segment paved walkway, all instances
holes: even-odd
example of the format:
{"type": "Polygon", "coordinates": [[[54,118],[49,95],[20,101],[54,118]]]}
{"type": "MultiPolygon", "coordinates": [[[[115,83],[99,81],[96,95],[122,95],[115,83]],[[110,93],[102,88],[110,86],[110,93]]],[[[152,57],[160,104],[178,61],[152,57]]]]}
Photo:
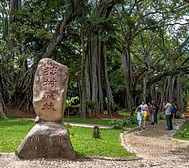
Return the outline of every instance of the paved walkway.
{"type": "MultiPolygon", "coordinates": [[[[64,122],[64,124],[69,124],[73,126],[77,126],[84,127],[93,128],[95,125],[93,124],[87,124],[75,123],[71,122],[67,123],[69,122],[64,122]]],[[[98,125],[98,124],[95,126],[99,126],[99,128],[106,129],[111,129],[114,127],[112,126],[108,126],[98,125]]]]}
{"type": "Polygon", "coordinates": [[[166,125],[165,121],[161,121],[160,123],[154,126],[148,126],[148,128],[141,131],[137,131],[129,134],[125,133],[122,135],[123,143],[127,150],[131,152],[135,153],[140,157],[144,159],[133,167],[148,167],[169,168],[189,168],[189,141],[185,141],[173,139],[172,136],[178,130],[182,123],[179,121],[174,121],[174,129],[170,131],[171,130],[165,130],[166,126],[166,125]]]}
{"type": "MultiPolygon", "coordinates": [[[[66,124],[70,124],[72,126],[77,126],[84,127],[93,128],[95,125],[93,124],[85,124],[81,123],[67,122],[64,121],[63,123],[66,124]]],[[[99,128],[106,129],[111,129],[114,127],[112,126],[98,125],[98,124],[95,126],[99,126],[99,128]]],[[[23,119],[30,120],[34,121],[34,119],[29,118],[25,118],[23,119]]]]}
{"type": "Polygon", "coordinates": [[[141,167],[146,168],[152,167],[159,168],[189,168],[189,141],[181,141],[172,139],[171,137],[174,132],[176,132],[181,123],[174,123],[174,130],[172,131],[165,130],[166,126],[165,121],[161,121],[160,123],[154,126],[150,126],[146,129],[141,131],[142,132],[137,131],[130,133],[125,132],[121,136],[123,145],[127,148],[126,149],[137,154],[137,156],[143,158],[139,160],[128,160],[130,161],[111,159],[112,158],[106,159],[91,158],[81,159],[81,158],[76,161],[70,161],[63,159],[43,159],[25,160],[21,160],[16,157],[13,153],[9,154],[0,154],[0,168],[9,168],[7,167],[14,168],[52,168],[137,168],[141,167]]]}

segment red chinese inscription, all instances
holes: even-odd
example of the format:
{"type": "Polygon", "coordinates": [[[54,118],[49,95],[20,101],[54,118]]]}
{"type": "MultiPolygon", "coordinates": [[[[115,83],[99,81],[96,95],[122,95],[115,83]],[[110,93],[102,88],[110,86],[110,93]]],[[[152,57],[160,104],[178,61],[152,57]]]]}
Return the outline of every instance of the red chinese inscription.
{"type": "Polygon", "coordinates": [[[45,67],[44,72],[45,75],[50,75],[48,74],[54,75],[58,72],[57,71],[58,68],[54,66],[50,67],[45,67]]]}
{"type": "Polygon", "coordinates": [[[54,108],[54,106],[52,102],[50,102],[50,104],[45,103],[43,106],[42,110],[49,111],[49,110],[52,111],[56,111],[54,108]]]}
{"type": "Polygon", "coordinates": [[[56,100],[56,98],[54,94],[53,95],[52,91],[48,92],[45,92],[45,93],[42,98],[44,100],[49,99],[56,100]]]}
{"type": "Polygon", "coordinates": [[[51,80],[51,81],[47,79],[46,79],[43,84],[43,86],[48,87],[48,86],[55,87],[55,86],[57,82],[55,79],[51,80]]]}

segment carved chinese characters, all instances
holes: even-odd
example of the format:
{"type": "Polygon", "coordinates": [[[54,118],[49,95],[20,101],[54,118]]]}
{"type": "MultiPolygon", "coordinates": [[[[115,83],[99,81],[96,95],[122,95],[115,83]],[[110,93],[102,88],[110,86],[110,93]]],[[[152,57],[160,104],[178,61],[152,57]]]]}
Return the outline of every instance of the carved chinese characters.
{"type": "Polygon", "coordinates": [[[56,62],[51,59],[46,58],[41,60],[40,60],[35,76],[33,90],[33,103],[37,116],[43,120],[46,121],[58,121],[62,120],[63,114],[65,107],[65,102],[66,102],[65,98],[67,90],[68,75],[68,71],[67,67],[56,62]]]}
{"type": "Polygon", "coordinates": [[[35,125],[30,131],[21,144],[18,148],[17,150],[18,154],[19,157],[27,159],[31,159],[43,157],[48,158],[65,158],[73,160],[77,159],[76,158],[75,153],[72,146],[67,129],[66,128],[63,123],[59,122],[60,123],[52,122],[45,122],[41,121],[40,123],[35,125]]]}

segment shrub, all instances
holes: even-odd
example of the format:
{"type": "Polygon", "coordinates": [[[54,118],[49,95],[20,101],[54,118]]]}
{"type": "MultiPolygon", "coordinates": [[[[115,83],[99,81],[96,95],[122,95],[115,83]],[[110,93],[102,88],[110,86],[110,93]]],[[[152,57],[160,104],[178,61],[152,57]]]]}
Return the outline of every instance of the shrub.
{"type": "Polygon", "coordinates": [[[93,100],[88,100],[87,99],[86,104],[90,109],[94,109],[95,105],[95,101],[93,100]]]}
{"type": "Polygon", "coordinates": [[[80,105],[78,104],[77,104],[79,100],[79,97],[78,96],[74,97],[70,97],[72,98],[68,97],[66,101],[67,102],[64,114],[65,116],[68,115],[68,111],[69,111],[69,115],[77,115],[77,114],[79,110],[80,105]]]}
{"type": "Polygon", "coordinates": [[[113,119],[115,120],[112,120],[108,123],[112,126],[114,127],[112,128],[118,129],[122,129],[123,127],[123,121],[121,120],[113,119]]]}
{"type": "Polygon", "coordinates": [[[130,106],[132,107],[128,107],[127,110],[129,113],[130,111],[130,116],[134,116],[134,113],[136,109],[136,106],[130,106]]]}
{"type": "Polygon", "coordinates": [[[74,97],[70,97],[72,98],[68,97],[66,101],[67,102],[67,106],[68,108],[72,105],[74,105],[78,104],[79,98],[78,96],[74,97]]]}
{"type": "Polygon", "coordinates": [[[118,105],[114,103],[115,104],[111,104],[110,109],[111,107],[112,112],[117,112],[115,111],[119,110],[119,105],[118,105]]]}
{"type": "Polygon", "coordinates": [[[132,117],[124,117],[123,120],[123,126],[126,126],[124,127],[131,125],[132,124],[136,124],[137,122],[136,118],[132,117]]]}
{"type": "Polygon", "coordinates": [[[182,119],[182,113],[179,111],[177,111],[176,114],[176,118],[180,119],[181,117],[182,119]]]}
{"type": "Polygon", "coordinates": [[[130,117],[131,123],[133,124],[137,124],[137,119],[134,117],[130,117]]]}
{"type": "Polygon", "coordinates": [[[80,105],[79,104],[77,105],[72,105],[66,106],[66,108],[64,114],[65,116],[68,115],[68,109],[69,111],[69,115],[77,115],[77,114],[79,110],[80,105]]]}
{"type": "Polygon", "coordinates": [[[189,137],[189,133],[187,129],[186,128],[179,132],[181,134],[181,138],[182,137],[184,138],[189,137]]]}
{"type": "Polygon", "coordinates": [[[159,120],[163,120],[164,116],[163,118],[163,114],[159,114],[159,120]]]}
{"type": "Polygon", "coordinates": [[[130,118],[126,117],[124,117],[123,120],[123,125],[126,126],[130,125],[131,123],[131,122],[130,118]]]}

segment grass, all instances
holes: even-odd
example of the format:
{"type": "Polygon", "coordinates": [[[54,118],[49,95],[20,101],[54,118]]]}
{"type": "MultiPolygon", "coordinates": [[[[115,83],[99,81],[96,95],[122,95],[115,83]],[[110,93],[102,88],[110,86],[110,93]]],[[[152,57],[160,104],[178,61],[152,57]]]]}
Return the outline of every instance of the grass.
{"type": "Polygon", "coordinates": [[[173,137],[174,138],[184,140],[189,140],[189,123],[184,123],[181,127],[179,131],[178,130],[178,134],[177,132],[173,137]]]}
{"type": "MultiPolygon", "coordinates": [[[[118,113],[121,115],[125,116],[126,117],[130,117],[130,112],[124,111],[126,110],[122,110],[118,113]]],[[[135,116],[135,115],[134,114],[134,116],[135,116]]]]}
{"type": "MultiPolygon", "coordinates": [[[[77,155],[88,156],[105,156],[120,157],[133,156],[135,155],[131,153],[126,151],[126,149],[121,146],[120,133],[124,132],[122,131],[124,130],[119,130],[113,129],[109,130],[105,129],[100,129],[100,134],[101,138],[100,139],[96,139],[92,138],[92,131],[94,131],[90,128],[78,127],[71,127],[70,129],[69,127],[70,136],[72,144],[77,155]]],[[[14,152],[20,144],[32,127],[35,125],[33,121],[22,119],[14,119],[4,120],[0,119],[0,152],[8,152],[6,153],[14,152]]]]}
{"type": "Polygon", "coordinates": [[[3,152],[14,152],[20,144],[23,139],[24,139],[26,135],[34,125],[34,122],[32,121],[20,119],[14,119],[4,120],[0,119],[0,151],[3,152]]]}
{"type": "Polygon", "coordinates": [[[70,137],[74,148],[77,154],[77,155],[92,156],[104,156],[119,157],[134,156],[134,154],[132,154],[129,152],[127,152],[125,148],[121,145],[120,134],[121,132],[122,134],[123,130],[119,130],[111,129],[112,130],[104,129],[100,129],[100,137],[102,138],[98,139],[92,138],[92,131],[94,131],[90,128],[78,127],[71,127],[70,129],[69,127],[69,132],[74,133],[73,137],[72,134],[70,137]]]}

